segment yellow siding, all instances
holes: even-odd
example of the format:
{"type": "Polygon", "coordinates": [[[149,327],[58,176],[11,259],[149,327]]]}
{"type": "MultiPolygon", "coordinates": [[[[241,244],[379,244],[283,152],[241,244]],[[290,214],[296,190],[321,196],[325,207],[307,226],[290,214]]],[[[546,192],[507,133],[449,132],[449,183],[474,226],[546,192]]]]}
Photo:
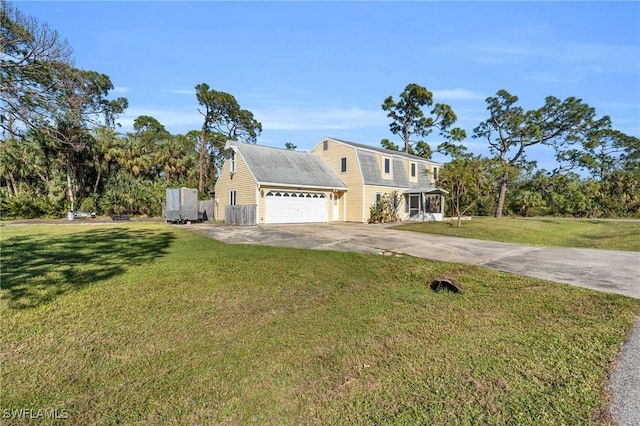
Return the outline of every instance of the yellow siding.
{"type": "Polygon", "coordinates": [[[434,181],[433,176],[433,168],[435,167],[439,169],[441,168],[441,164],[437,163],[433,163],[429,161],[425,160],[422,161],[418,159],[414,160],[412,159],[402,158],[403,164],[405,168],[409,182],[418,182],[420,176],[425,174],[426,169],[429,173],[429,179],[432,185],[434,181]],[[411,163],[416,163],[416,177],[414,178],[411,177],[411,163]]]}
{"type": "Polygon", "coordinates": [[[406,171],[408,180],[413,183],[418,183],[420,174],[424,170],[425,166],[423,163],[409,159],[403,158],[403,164],[406,171]],[[411,163],[416,164],[416,173],[415,177],[411,177],[411,163]]]}
{"type": "Polygon", "coordinates": [[[428,177],[431,184],[433,184],[433,177],[431,173],[433,165],[430,163],[418,163],[418,173],[423,174],[423,175],[426,173],[428,177]]]}
{"type": "Polygon", "coordinates": [[[325,139],[310,151],[321,158],[329,168],[349,189],[339,198],[340,220],[344,221],[359,222],[367,221],[369,211],[363,212],[363,182],[356,154],[355,148],[341,144],[330,139],[325,139]],[[347,172],[341,173],[341,158],[347,157],[347,172]],[[322,146],[324,140],[328,141],[328,149],[325,151],[322,146]]]}
{"type": "Polygon", "coordinates": [[[256,219],[258,224],[262,224],[264,223],[265,213],[265,197],[264,199],[265,194],[267,194],[270,189],[278,189],[276,188],[262,187],[259,195],[258,210],[257,208],[258,214],[258,215],[256,219]]]}
{"type": "Polygon", "coordinates": [[[381,154],[376,154],[378,162],[379,170],[380,170],[382,179],[389,180],[393,180],[394,169],[393,166],[394,158],[391,156],[389,156],[381,154]],[[390,165],[389,174],[385,173],[384,162],[385,164],[385,159],[389,159],[390,163],[390,165]]]}
{"type": "Polygon", "coordinates": [[[403,192],[401,189],[384,186],[365,186],[365,197],[364,199],[366,207],[366,219],[368,220],[370,216],[370,207],[374,204],[376,197],[375,199],[377,193],[384,194],[389,194],[395,190],[398,191],[401,196],[402,201],[400,206],[399,213],[400,217],[403,218],[405,213],[406,206],[405,205],[405,197],[403,192]]]}
{"type": "Polygon", "coordinates": [[[215,209],[216,220],[224,220],[224,207],[230,204],[230,191],[236,190],[236,204],[255,204],[258,202],[257,183],[254,178],[241,155],[236,152],[236,173],[230,174],[230,159],[225,160],[219,177],[215,186],[215,197],[217,202],[215,209]]]}
{"type": "Polygon", "coordinates": [[[437,169],[437,174],[439,174],[442,166],[441,164],[429,164],[429,169],[428,169],[430,173],[430,178],[432,185],[437,180],[437,176],[438,175],[434,176],[434,169],[437,169]]]}

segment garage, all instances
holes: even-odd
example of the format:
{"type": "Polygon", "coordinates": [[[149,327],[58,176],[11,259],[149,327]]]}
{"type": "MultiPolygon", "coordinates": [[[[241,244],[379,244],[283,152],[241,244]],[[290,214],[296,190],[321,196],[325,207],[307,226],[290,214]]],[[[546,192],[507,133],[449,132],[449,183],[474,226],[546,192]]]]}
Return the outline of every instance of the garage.
{"type": "Polygon", "coordinates": [[[299,223],[328,222],[327,196],[323,193],[282,191],[270,191],[266,194],[265,201],[265,223],[271,224],[280,223],[299,223]]]}

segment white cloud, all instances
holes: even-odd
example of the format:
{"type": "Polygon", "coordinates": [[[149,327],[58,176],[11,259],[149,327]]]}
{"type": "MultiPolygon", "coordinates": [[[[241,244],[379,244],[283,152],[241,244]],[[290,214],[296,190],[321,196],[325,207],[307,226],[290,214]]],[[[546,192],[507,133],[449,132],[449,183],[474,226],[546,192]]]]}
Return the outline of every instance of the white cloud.
{"type": "Polygon", "coordinates": [[[506,56],[513,56],[536,55],[542,53],[533,46],[517,45],[479,45],[474,47],[473,46],[473,50],[489,55],[506,56]]]}
{"type": "Polygon", "coordinates": [[[575,77],[573,78],[566,78],[553,76],[549,74],[536,74],[530,76],[524,77],[529,80],[549,83],[568,84],[580,83],[583,79],[575,77]]]}
{"type": "Polygon", "coordinates": [[[479,93],[467,89],[455,88],[456,89],[435,90],[432,92],[434,96],[434,102],[438,102],[440,99],[445,100],[460,100],[483,99],[486,97],[479,93]]]}
{"type": "MultiPolygon", "coordinates": [[[[369,110],[358,108],[325,108],[283,106],[268,109],[251,108],[255,118],[261,122],[264,130],[275,131],[286,131],[345,130],[386,125],[388,120],[382,110],[369,110]]],[[[193,129],[199,129],[202,124],[202,116],[195,110],[168,110],[140,107],[127,109],[125,114],[121,115],[119,121],[124,131],[130,131],[133,127],[133,122],[139,115],[146,115],[154,117],[172,133],[183,133],[193,129]]]]}
{"type": "Polygon", "coordinates": [[[166,92],[174,94],[185,95],[190,95],[195,96],[195,89],[169,89],[171,90],[166,90],[166,92]]]}
{"type": "Polygon", "coordinates": [[[140,116],[145,115],[153,117],[159,121],[166,129],[172,133],[183,133],[192,129],[196,129],[200,128],[202,124],[201,117],[197,111],[193,110],[188,111],[174,110],[167,110],[148,108],[139,108],[129,108],[119,118],[118,122],[121,124],[124,131],[132,131],[134,120],[140,116]]]}
{"type": "Polygon", "coordinates": [[[582,64],[588,66],[587,70],[597,73],[606,72],[629,73],[637,73],[640,68],[640,63],[637,59],[640,49],[636,46],[618,45],[572,42],[556,42],[537,45],[533,44],[517,44],[511,43],[483,44],[470,46],[475,55],[478,62],[487,63],[511,63],[516,60],[521,60],[525,57],[550,59],[560,63],[582,64]]]}
{"type": "Polygon", "coordinates": [[[368,110],[357,108],[301,108],[282,107],[273,109],[262,110],[258,109],[254,110],[254,115],[263,125],[263,129],[276,130],[344,130],[381,125],[386,123],[386,118],[383,110],[368,110]]]}
{"type": "Polygon", "coordinates": [[[112,91],[114,93],[122,94],[123,93],[127,93],[131,90],[127,87],[119,86],[115,86],[112,91]]]}
{"type": "Polygon", "coordinates": [[[482,45],[471,46],[471,50],[477,62],[488,64],[493,64],[508,63],[514,60],[514,57],[531,56],[536,56],[541,54],[532,46],[499,44],[491,45],[486,44],[482,45]]]}
{"type": "MultiPolygon", "coordinates": [[[[467,127],[474,127],[489,118],[489,114],[486,109],[474,108],[456,108],[455,112],[458,118],[458,120],[454,126],[467,127]]],[[[471,137],[469,134],[467,136],[471,137]]]]}
{"type": "Polygon", "coordinates": [[[636,110],[640,109],[640,104],[635,103],[619,102],[601,102],[597,105],[598,109],[602,108],[603,109],[619,109],[636,110]]]}

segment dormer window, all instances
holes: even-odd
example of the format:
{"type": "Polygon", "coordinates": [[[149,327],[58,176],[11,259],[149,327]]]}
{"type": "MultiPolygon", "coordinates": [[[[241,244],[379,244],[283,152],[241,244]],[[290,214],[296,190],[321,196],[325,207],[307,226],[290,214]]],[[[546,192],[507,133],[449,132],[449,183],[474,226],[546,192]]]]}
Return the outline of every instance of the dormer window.
{"type": "Polygon", "coordinates": [[[415,178],[417,174],[417,167],[416,163],[411,163],[410,166],[410,174],[411,178],[415,178]]]}
{"type": "Polygon", "coordinates": [[[384,158],[384,173],[387,174],[391,174],[391,159],[389,158],[384,158]]]}

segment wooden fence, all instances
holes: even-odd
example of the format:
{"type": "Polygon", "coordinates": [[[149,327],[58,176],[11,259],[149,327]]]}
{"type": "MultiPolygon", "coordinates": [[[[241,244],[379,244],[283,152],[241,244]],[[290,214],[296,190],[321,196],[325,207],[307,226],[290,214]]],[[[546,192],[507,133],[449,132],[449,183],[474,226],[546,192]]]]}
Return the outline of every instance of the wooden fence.
{"type": "Polygon", "coordinates": [[[205,221],[214,220],[214,212],[213,214],[214,206],[214,200],[199,200],[199,220],[205,221]]]}
{"type": "Polygon", "coordinates": [[[225,205],[225,223],[229,225],[244,226],[256,225],[257,205],[253,204],[254,205],[225,205]]]}

